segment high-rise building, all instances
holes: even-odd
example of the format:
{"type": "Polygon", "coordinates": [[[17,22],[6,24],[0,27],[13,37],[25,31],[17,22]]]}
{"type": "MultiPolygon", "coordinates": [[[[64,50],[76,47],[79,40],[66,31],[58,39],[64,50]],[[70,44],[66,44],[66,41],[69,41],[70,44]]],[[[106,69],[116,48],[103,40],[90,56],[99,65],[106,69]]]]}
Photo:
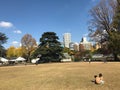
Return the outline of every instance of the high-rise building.
{"type": "Polygon", "coordinates": [[[64,47],[70,48],[69,47],[69,45],[71,41],[71,34],[69,33],[64,33],[63,37],[64,47]]]}

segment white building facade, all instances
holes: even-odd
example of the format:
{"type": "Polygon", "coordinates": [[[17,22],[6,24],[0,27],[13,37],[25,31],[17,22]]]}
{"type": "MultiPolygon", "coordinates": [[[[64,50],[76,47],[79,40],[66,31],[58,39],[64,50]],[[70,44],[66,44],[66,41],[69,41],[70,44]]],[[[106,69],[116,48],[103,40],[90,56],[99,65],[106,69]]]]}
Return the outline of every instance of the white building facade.
{"type": "Polygon", "coordinates": [[[88,42],[86,37],[83,37],[81,42],[79,43],[82,45],[83,45],[84,50],[91,50],[92,44],[91,42],[88,42]]]}
{"type": "Polygon", "coordinates": [[[79,43],[76,42],[74,45],[74,49],[75,51],[79,51],[79,43]]]}
{"type": "Polygon", "coordinates": [[[64,47],[70,48],[69,47],[69,45],[71,41],[71,34],[69,33],[64,33],[63,37],[64,47]]]}

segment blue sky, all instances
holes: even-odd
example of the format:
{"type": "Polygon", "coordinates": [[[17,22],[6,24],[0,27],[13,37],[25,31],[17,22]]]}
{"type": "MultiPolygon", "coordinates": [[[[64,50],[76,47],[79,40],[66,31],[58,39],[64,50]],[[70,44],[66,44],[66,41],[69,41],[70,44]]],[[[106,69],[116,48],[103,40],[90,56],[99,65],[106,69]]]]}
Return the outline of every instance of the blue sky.
{"type": "Polygon", "coordinates": [[[9,38],[6,44],[3,46],[7,48],[13,45],[15,46],[19,46],[21,39],[25,34],[31,34],[33,38],[35,38],[38,43],[39,41],[39,40],[44,32],[49,32],[47,31],[55,32],[59,38],[62,43],[63,39],[63,34],[68,32],[71,33],[73,43],[74,42],[80,42],[82,37],[88,34],[88,20],[90,19],[89,10],[100,0],[0,0],[0,32],[5,33],[8,38],[9,38]]]}

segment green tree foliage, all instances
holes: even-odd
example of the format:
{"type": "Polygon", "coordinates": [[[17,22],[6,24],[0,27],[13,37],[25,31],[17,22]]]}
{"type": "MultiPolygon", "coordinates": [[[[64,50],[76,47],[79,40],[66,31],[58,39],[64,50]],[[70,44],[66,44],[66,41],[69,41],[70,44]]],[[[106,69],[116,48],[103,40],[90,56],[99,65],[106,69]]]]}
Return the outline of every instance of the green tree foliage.
{"type": "Polygon", "coordinates": [[[39,46],[36,50],[33,55],[35,57],[39,56],[41,53],[41,60],[43,60],[45,62],[60,62],[60,60],[62,56],[62,52],[63,48],[61,46],[60,42],[57,40],[59,39],[57,35],[56,37],[56,33],[52,32],[45,32],[44,34],[43,32],[41,39],[40,37],[40,42],[39,46]]]}
{"type": "Polygon", "coordinates": [[[109,40],[108,46],[109,50],[111,50],[113,53],[115,60],[119,60],[118,56],[117,58],[118,54],[120,54],[120,31],[113,31],[112,30],[111,35],[108,40],[109,40]]]}
{"type": "Polygon", "coordinates": [[[119,54],[120,54],[120,0],[117,0],[115,11],[115,14],[113,18],[112,26],[112,30],[110,34],[110,36],[108,40],[109,40],[109,44],[108,45],[110,50],[112,51],[115,58],[115,60],[119,60],[120,59],[116,56],[119,54]]]}
{"type": "Polygon", "coordinates": [[[0,32],[0,46],[5,43],[6,43],[8,38],[7,38],[5,34],[0,32]]]}
{"type": "Polygon", "coordinates": [[[63,48],[63,53],[69,53],[70,51],[70,49],[66,47],[63,48]]]}
{"type": "Polygon", "coordinates": [[[0,46],[0,57],[6,57],[6,49],[2,46],[0,46]]]}
{"type": "Polygon", "coordinates": [[[7,38],[5,34],[0,32],[0,55],[1,57],[5,57],[6,55],[6,51],[4,47],[3,48],[2,44],[6,43],[8,38],[7,38]]]}
{"type": "Polygon", "coordinates": [[[113,29],[117,30],[115,31],[120,31],[120,0],[117,0],[117,2],[115,10],[115,16],[114,14],[112,25],[113,29]]]}

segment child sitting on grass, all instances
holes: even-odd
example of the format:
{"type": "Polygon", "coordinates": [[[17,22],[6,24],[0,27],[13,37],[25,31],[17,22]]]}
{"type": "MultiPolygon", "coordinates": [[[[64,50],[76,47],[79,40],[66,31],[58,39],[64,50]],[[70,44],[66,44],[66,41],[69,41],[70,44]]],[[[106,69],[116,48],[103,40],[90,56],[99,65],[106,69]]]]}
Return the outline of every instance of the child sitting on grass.
{"type": "Polygon", "coordinates": [[[95,80],[95,84],[104,84],[103,77],[103,76],[100,72],[99,76],[96,75],[94,76],[95,80]]]}

